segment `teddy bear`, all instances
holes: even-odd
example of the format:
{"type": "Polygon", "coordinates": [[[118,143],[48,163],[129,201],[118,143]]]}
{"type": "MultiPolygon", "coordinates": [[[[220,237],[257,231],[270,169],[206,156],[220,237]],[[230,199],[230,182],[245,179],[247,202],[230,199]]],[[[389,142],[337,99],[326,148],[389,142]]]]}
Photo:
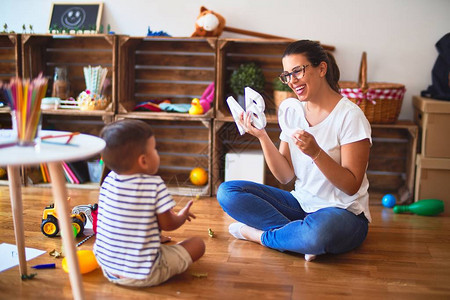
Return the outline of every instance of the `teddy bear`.
{"type": "Polygon", "coordinates": [[[225,27],[225,22],[226,24],[225,18],[221,15],[211,10],[208,10],[205,6],[201,6],[199,15],[197,18],[195,25],[195,30],[190,37],[219,37],[222,33],[225,27]]]}

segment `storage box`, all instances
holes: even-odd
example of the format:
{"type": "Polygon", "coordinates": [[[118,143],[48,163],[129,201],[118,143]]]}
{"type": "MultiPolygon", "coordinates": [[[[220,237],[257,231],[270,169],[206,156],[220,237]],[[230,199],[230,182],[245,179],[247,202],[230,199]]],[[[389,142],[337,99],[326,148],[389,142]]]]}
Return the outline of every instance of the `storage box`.
{"type": "Polygon", "coordinates": [[[421,155],[417,155],[417,168],[416,172],[415,195],[414,200],[417,201],[424,199],[428,199],[432,198],[444,201],[444,215],[450,216],[450,159],[434,158],[428,158],[421,155]]]}
{"type": "Polygon", "coordinates": [[[238,97],[232,93],[230,85],[231,74],[241,65],[253,62],[262,68],[266,80],[264,91],[259,91],[264,98],[265,102],[265,113],[268,120],[276,117],[276,106],[273,97],[273,80],[279,76],[283,70],[281,59],[285,49],[293,40],[248,39],[218,39],[218,46],[217,88],[216,117],[220,119],[231,119],[231,114],[226,102],[228,96],[238,97]]]}
{"type": "Polygon", "coordinates": [[[450,158],[450,135],[449,131],[450,125],[450,101],[436,100],[417,96],[413,96],[413,103],[415,111],[414,116],[415,122],[419,125],[421,133],[420,144],[421,154],[426,157],[441,158],[450,158]]]}
{"type": "Polygon", "coordinates": [[[245,180],[252,181],[258,183],[264,184],[265,170],[264,172],[265,166],[263,152],[259,150],[254,150],[252,151],[248,151],[227,153],[225,157],[225,181],[238,180],[245,180]]]}
{"type": "MultiPolygon", "coordinates": [[[[143,102],[169,100],[173,103],[190,104],[193,98],[200,98],[208,86],[215,81],[216,73],[216,38],[179,38],[157,37],[138,37],[120,36],[119,41],[119,86],[118,93],[119,113],[133,112],[136,105],[143,102]]],[[[191,115],[177,113],[177,118],[191,115]]],[[[213,115],[213,103],[208,115],[213,115]]],[[[150,111],[149,114],[159,114],[150,111]]]]}
{"type": "MultiPolygon", "coordinates": [[[[83,68],[89,65],[93,67],[98,66],[108,69],[107,79],[110,83],[107,88],[103,91],[103,95],[109,99],[110,103],[104,112],[115,112],[116,90],[117,85],[116,80],[117,57],[116,52],[117,36],[111,35],[32,35],[26,34],[22,36],[22,44],[23,76],[30,78],[37,77],[39,73],[43,72],[44,76],[49,77],[49,86],[47,90],[47,96],[51,95],[53,80],[55,71],[55,67],[67,67],[67,79],[69,84],[70,96],[76,99],[80,93],[86,89],[86,83],[83,68]]],[[[82,112],[89,115],[92,112],[82,112]]]]}

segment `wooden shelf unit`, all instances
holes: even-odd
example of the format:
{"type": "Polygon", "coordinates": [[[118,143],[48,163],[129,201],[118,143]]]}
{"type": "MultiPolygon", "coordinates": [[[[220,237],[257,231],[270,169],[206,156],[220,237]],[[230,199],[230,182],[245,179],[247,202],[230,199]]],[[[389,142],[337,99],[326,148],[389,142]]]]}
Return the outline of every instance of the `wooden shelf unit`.
{"type": "MultiPolygon", "coordinates": [[[[162,153],[161,175],[176,194],[197,195],[213,195],[224,178],[224,156],[229,151],[242,151],[246,149],[259,149],[259,143],[252,137],[239,135],[226,103],[226,98],[232,94],[229,84],[231,74],[240,64],[254,62],[261,66],[266,79],[266,85],[262,94],[266,102],[266,114],[269,134],[274,142],[279,143],[279,130],[273,96],[272,80],[282,71],[281,58],[284,50],[291,40],[142,37],[111,35],[87,35],[73,36],[24,34],[20,35],[0,35],[0,45],[8,44],[8,50],[0,51],[0,74],[8,74],[5,79],[9,79],[14,71],[18,76],[35,77],[42,71],[44,75],[53,78],[54,66],[66,66],[74,98],[86,88],[82,68],[86,65],[108,67],[111,84],[107,92],[111,98],[111,105],[105,111],[53,110],[43,111],[44,129],[70,130],[97,135],[103,125],[118,119],[131,118],[144,120],[154,126],[158,144],[162,153]],[[144,101],[169,99],[174,103],[188,103],[194,98],[199,98],[211,82],[215,82],[215,94],[213,108],[204,115],[190,115],[186,113],[133,111],[136,105],[144,101]],[[209,183],[202,187],[192,186],[188,180],[190,169],[200,165],[208,171],[209,183]]],[[[371,151],[368,172],[372,192],[397,192],[402,202],[409,201],[414,187],[414,168],[418,129],[412,122],[398,122],[394,124],[372,124],[374,144],[371,151]]],[[[292,183],[285,186],[280,185],[266,168],[265,182],[286,189],[292,188],[292,183]]],[[[9,109],[0,109],[0,124],[7,124],[9,119],[9,109]]]]}
{"type": "MultiPolygon", "coordinates": [[[[70,96],[76,99],[80,93],[86,89],[86,85],[83,68],[89,66],[95,67],[100,66],[108,69],[107,79],[110,83],[103,93],[111,101],[105,110],[89,110],[67,109],[43,110],[42,127],[44,129],[78,132],[95,135],[99,134],[104,125],[113,121],[116,112],[117,82],[117,36],[100,34],[86,35],[57,35],[45,34],[41,35],[25,34],[22,37],[22,72],[24,78],[35,78],[42,72],[49,80],[47,96],[51,96],[52,86],[55,67],[66,67],[70,91],[70,96]]],[[[86,183],[82,184],[70,184],[70,187],[85,188],[99,188],[99,183],[86,183]]],[[[24,173],[25,178],[33,173],[33,169],[27,169],[24,173]]],[[[38,186],[50,186],[47,184],[32,184],[38,186]]],[[[24,179],[26,185],[30,180],[24,179]]]]}

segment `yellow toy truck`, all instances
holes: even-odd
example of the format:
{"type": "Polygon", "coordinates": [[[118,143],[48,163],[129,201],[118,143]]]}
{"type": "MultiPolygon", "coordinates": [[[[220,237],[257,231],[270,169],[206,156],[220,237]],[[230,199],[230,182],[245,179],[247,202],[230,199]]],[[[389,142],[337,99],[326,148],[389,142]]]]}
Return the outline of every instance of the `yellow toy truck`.
{"type": "MultiPolygon", "coordinates": [[[[74,235],[76,230],[76,237],[80,236],[83,232],[88,218],[92,223],[92,211],[97,210],[97,204],[93,205],[80,205],[73,208],[71,214],[72,222],[72,226],[74,229],[74,235]]],[[[44,235],[48,237],[54,237],[58,235],[59,232],[58,217],[53,203],[45,208],[43,213],[41,225],[41,230],[44,235]]]]}

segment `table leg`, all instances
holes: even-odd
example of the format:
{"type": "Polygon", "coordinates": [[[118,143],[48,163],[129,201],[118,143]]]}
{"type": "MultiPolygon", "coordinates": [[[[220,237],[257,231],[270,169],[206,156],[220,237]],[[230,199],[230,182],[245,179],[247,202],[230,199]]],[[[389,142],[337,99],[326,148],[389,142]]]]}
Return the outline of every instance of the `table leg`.
{"type": "Polygon", "coordinates": [[[48,163],[52,184],[52,190],[59,221],[59,226],[60,226],[65,254],[68,263],[69,271],[69,276],[74,299],[84,299],[84,295],[82,278],[80,272],[76,250],[75,243],[73,236],[72,224],[70,216],[70,210],[67,199],[68,195],[61,162],[54,162],[52,163],[48,163]]]}
{"type": "Polygon", "coordinates": [[[20,166],[9,166],[7,167],[10,192],[10,196],[13,218],[15,237],[17,245],[18,254],[19,262],[19,267],[21,275],[27,275],[27,266],[25,252],[24,226],[23,223],[23,208],[21,191],[20,172],[20,166]]]}

